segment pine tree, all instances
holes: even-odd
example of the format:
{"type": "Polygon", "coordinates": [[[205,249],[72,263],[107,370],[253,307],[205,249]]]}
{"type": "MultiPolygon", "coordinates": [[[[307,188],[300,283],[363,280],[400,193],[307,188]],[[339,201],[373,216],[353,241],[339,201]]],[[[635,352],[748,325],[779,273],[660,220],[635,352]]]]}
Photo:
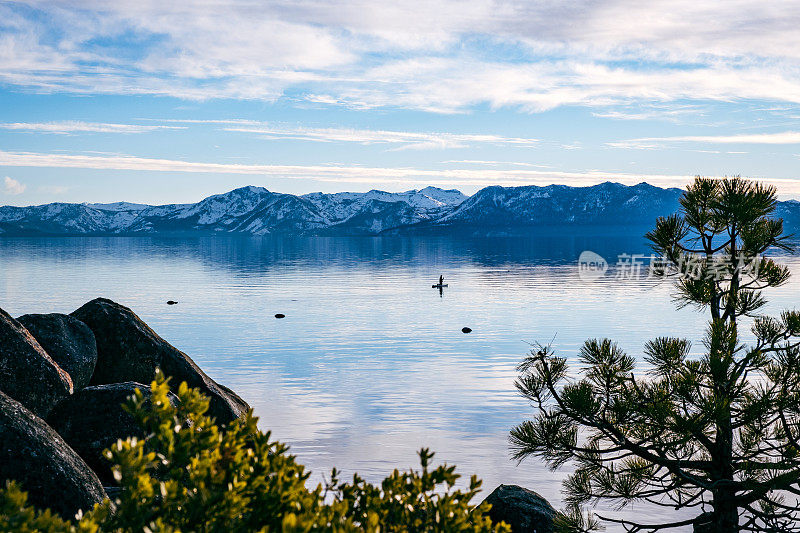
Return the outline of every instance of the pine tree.
{"type": "Polygon", "coordinates": [[[595,529],[597,520],[623,525],[626,531],[657,531],[692,526],[697,532],[800,531],[800,352],[800,311],[785,311],[777,318],[758,315],[766,302],[762,291],[788,282],[789,269],[763,256],[772,249],[792,250],[780,219],[771,218],[777,204],[775,188],[736,177],[716,180],[697,177],[681,197],[679,213],[658,219],[654,230],[646,235],[660,260],[654,270],[658,275],[674,278],[680,306],[695,306],[710,315],[701,356],[690,356],[690,343],[687,339],[660,337],[646,343],[642,359],[648,368],[637,372],[636,361],[608,339],[587,341],[579,352],[580,371],[571,372],[565,358],[555,356],[550,346],[537,346],[521,364],[517,387],[537,408],[536,417],[513,428],[510,438],[516,459],[541,457],[555,470],[569,462],[575,469],[563,484],[567,508],[559,524],[566,532],[595,529]],[[676,509],[692,518],[638,523],[582,512],[583,508],[603,501],[622,507],[635,501],[676,509]],[[747,344],[740,337],[740,327],[751,326],[747,344]]]}

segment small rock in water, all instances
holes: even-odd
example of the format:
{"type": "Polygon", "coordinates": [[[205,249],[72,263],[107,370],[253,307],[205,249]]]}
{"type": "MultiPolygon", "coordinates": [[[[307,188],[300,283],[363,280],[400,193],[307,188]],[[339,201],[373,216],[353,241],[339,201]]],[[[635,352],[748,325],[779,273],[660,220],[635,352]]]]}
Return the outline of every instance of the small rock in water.
{"type": "Polygon", "coordinates": [[[273,316],[278,319],[285,318],[285,315],[281,313],[278,313],[273,316]]]}
{"type": "Polygon", "coordinates": [[[169,300],[165,303],[167,303],[167,305],[174,305],[178,303],[177,301],[169,300]]]}
{"type": "Polygon", "coordinates": [[[550,503],[538,494],[530,490],[514,485],[499,485],[484,501],[492,505],[488,514],[494,523],[504,522],[510,526],[512,533],[554,533],[554,523],[557,513],[550,503]]]}
{"type": "Polygon", "coordinates": [[[472,332],[472,329],[468,327],[463,327],[461,331],[466,334],[472,332]]]}

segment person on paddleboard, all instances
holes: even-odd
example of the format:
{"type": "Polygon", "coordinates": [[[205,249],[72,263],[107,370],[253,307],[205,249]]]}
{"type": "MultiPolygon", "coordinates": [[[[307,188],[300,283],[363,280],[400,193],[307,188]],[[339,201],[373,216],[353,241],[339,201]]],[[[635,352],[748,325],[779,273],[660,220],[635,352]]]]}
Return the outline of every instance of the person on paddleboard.
{"type": "Polygon", "coordinates": [[[439,285],[442,286],[443,284],[443,275],[440,275],[439,281],[439,285]]]}

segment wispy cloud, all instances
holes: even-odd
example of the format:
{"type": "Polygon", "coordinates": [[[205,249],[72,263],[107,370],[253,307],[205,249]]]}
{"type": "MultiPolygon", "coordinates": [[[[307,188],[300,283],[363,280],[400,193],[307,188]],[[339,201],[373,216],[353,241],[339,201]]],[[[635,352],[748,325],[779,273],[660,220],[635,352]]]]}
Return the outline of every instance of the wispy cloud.
{"type": "Polygon", "coordinates": [[[663,104],[653,103],[649,103],[639,106],[628,106],[622,109],[609,109],[593,111],[592,115],[599,118],[608,118],[618,120],[658,120],[672,122],[683,122],[689,120],[696,120],[699,116],[703,116],[705,112],[701,106],[672,103],[663,104]]]}
{"type": "Polygon", "coordinates": [[[0,128],[8,130],[27,132],[68,135],[66,134],[85,133],[116,133],[129,134],[144,133],[166,129],[185,129],[185,127],[179,126],[155,125],[119,124],[111,123],[100,123],[77,121],[57,121],[55,122],[21,123],[0,123],[0,128]]]}
{"type": "Polygon", "coordinates": [[[333,143],[352,143],[364,145],[386,145],[391,146],[390,150],[463,148],[482,144],[487,145],[528,147],[537,146],[541,140],[534,138],[505,136],[493,134],[468,134],[445,132],[422,132],[333,127],[325,128],[290,126],[246,119],[169,119],[145,118],[141,120],[171,124],[202,124],[224,126],[220,129],[229,132],[254,134],[263,139],[278,139],[333,143]]]}
{"type": "Polygon", "coordinates": [[[554,168],[549,165],[535,164],[524,162],[503,161],[489,160],[468,160],[452,160],[442,161],[443,164],[463,164],[489,166],[515,166],[541,168],[554,168]]]}
{"type": "MultiPolygon", "coordinates": [[[[615,2],[611,0],[563,2],[436,0],[402,2],[363,0],[329,3],[287,0],[259,3],[242,0],[195,3],[104,2],[97,0],[32,1],[0,4],[0,19],[5,23],[0,41],[0,82],[42,92],[64,91],[82,94],[166,95],[189,99],[230,98],[275,100],[283,97],[316,105],[337,105],[357,108],[402,107],[441,112],[460,112],[482,104],[539,111],[566,105],[585,105],[601,109],[645,102],[757,100],[800,103],[800,6],[794,0],[730,0],[722,10],[712,1],[615,2]]],[[[643,118],[640,114],[615,110],[616,118],[643,118]]]]}
{"type": "Polygon", "coordinates": [[[408,149],[437,149],[462,148],[478,144],[506,145],[528,147],[538,144],[538,139],[509,137],[483,134],[430,133],[395,131],[337,128],[288,128],[263,124],[261,125],[244,125],[224,127],[224,131],[235,132],[253,133],[268,139],[288,139],[319,142],[334,142],[355,143],[365,145],[383,144],[396,146],[393,150],[408,149]]]}
{"type": "MultiPolygon", "coordinates": [[[[692,175],[638,174],[598,170],[575,171],[535,170],[514,168],[470,169],[462,168],[440,169],[424,169],[405,167],[372,167],[333,165],[272,165],[199,162],[126,156],[94,156],[0,151],[0,166],[68,168],[219,174],[244,174],[286,179],[296,179],[343,183],[368,184],[391,184],[409,186],[421,186],[432,185],[478,187],[496,184],[501,185],[544,185],[558,183],[580,186],[590,185],[609,180],[627,184],[635,184],[643,181],[660,186],[680,187],[691,181],[692,175]]],[[[761,181],[778,185],[783,194],[800,194],[800,178],[782,179],[761,179],[761,181]]]]}
{"type": "MultiPolygon", "coordinates": [[[[664,145],[674,143],[683,143],[732,144],[752,144],[779,145],[800,144],[800,132],[790,131],[776,133],[746,134],[724,135],[692,136],[646,137],[605,143],[609,146],[617,148],[651,149],[658,148],[664,145]]],[[[746,153],[744,152],[726,152],[730,153],[746,153]]]]}
{"type": "Polygon", "coordinates": [[[263,122],[249,119],[240,119],[236,118],[228,119],[177,119],[155,118],[151,118],[140,118],[136,120],[139,120],[153,122],[186,124],[212,124],[235,125],[250,125],[255,126],[263,124],[263,122]]]}
{"type": "Polygon", "coordinates": [[[22,194],[26,190],[26,186],[20,182],[10,177],[6,176],[3,181],[3,192],[8,195],[17,195],[22,194]]]}

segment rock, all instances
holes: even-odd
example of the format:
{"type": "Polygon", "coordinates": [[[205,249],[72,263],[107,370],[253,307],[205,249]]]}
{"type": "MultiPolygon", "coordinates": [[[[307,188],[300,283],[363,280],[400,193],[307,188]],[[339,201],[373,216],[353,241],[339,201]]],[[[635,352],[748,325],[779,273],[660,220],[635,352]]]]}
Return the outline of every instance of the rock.
{"type": "Polygon", "coordinates": [[[73,384],[69,374],[59,367],[31,334],[17,321],[0,309],[0,390],[21,403],[39,417],[44,417],[54,405],[73,392],[73,384]]]}
{"type": "Polygon", "coordinates": [[[79,510],[86,511],[105,499],[106,495],[99,480],[89,467],[52,428],[17,401],[0,392],[0,481],[4,484],[5,480],[15,480],[28,493],[30,502],[40,508],[49,508],[68,519],[72,519],[79,510]]]}
{"type": "Polygon", "coordinates": [[[84,323],[69,315],[55,314],[29,314],[21,316],[17,320],[28,330],[60,368],[67,372],[72,380],[74,390],[79,390],[88,385],[93,373],[97,360],[97,349],[94,334],[84,323]]]}
{"type": "Polygon", "coordinates": [[[494,523],[502,521],[511,526],[513,533],[552,533],[554,529],[554,520],[557,513],[548,501],[535,492],[515,485],[500,485],[484,500],[493,506],[488,514],[494,523]]]}
{"type": "Polygon", "coordinates": [[[276,319],[280,319],[285,318],[285,315],[281,313],[278,313],[274,315],[276,319]]]}
{"type": "Polygon", "coordinates": [[[468,327],[463,327],[461,331],[466,334],[472,332],[472,329],[468,327]]]}
{"type": "MultiPolygon", "coordinates": [[[[143,438],[145,435],[133,417],[121,407],[137,388],[149,395],[149,385],[131,382],[104,385],[90,386],[65,399],[52,410],[47,420],[50,425],[94,471],[104,485],[116,485],[110,470],[111,465],[101,452],[109,448],[118,440],[133,436],[143,438]]],[[[173,405],[178,402],[177,396],[171,395],[173,405]]]]}
{"type": "Polygon", "coordinates": [[[158,367],[168,376],[172,378],[170,383],[176,388],[183,380],[191,387],[198,389],[210,398],[209,414],[220,424],[226,424],[243,415],[249,408],[248,404],[229,389],[217,383],[209,377],[185,354],[171,345],[159,336],[128,308],[107,299],[98,298],[77,309],[72,315],[87,324],[94,334],[97,342],[98,362],[90,384],[97,385],[127,382],[151,383],[158,367]]]}

